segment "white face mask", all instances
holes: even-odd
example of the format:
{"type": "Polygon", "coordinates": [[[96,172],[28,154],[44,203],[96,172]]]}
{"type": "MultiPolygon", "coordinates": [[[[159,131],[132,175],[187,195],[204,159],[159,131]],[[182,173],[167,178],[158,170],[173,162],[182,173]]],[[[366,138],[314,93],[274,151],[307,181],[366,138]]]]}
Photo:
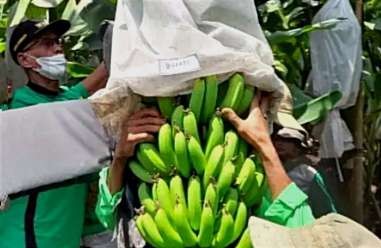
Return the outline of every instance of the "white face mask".
{"type": "Polygon", "coordinates": [[[63,54],[57,54],[57,55],[42,57],[37,58],[30,55],[27,56],[29,56],[36,59],[36,62],[42,67],[38,68],[33,68],[33,70],[46,77],[52,80],[58,80],[61,82],[64,80],[66,71],[66,65],[67,61],[63,54]]]}

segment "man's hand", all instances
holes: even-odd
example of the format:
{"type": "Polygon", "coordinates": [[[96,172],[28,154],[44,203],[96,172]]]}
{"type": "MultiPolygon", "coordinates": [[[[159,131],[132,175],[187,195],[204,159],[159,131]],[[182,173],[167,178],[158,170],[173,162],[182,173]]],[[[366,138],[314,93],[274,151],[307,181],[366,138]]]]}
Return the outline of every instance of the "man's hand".
{"type": "Polygon", "coordinates": [[[143,142],[152,142],[154,139],[153,133],[157,133],[162,125],[165,123],[165,119],[162,118],[157,110],[151,108],[147,108],[138,111],[131,115],[128,120],[123,123],[121,137],[116,147],[115,154],[116,159],[124,158],[128,158],[133,156],[136,145],[143,142]]]}
{"type": "Polygon", "coordinates": [[[272,194],[272,198],[275,199],[291,182],[282,165],[278,155],[272,143],[270,136],[266,119],[263,113],[267,113],[268,104],[270,99],[266,97],[261,98],[259,94],[257,94],[251,105],[251,111],[247,119],[243,120],[236,115],[234,111],[228,108],[223,109],[222,112],[223,117],[231,122],[235,127],[242,138],[256,149],[261,157],[266,175],[268,180],[268,185],[272,194]]]}
{"type": "Polygon", "coordinates": [[[165,123],[165,119],[162,118],[157,110],[151,108],[147,108],[138,111],[130,116],[124,123],[122,127],[122,131],[120,139],[116,147],[114,158],[110,167],[108,178],[108,185],[110,193],[113,194],[119,191],[123,185],[123,178],[125,166],[127,159],[133,155],[137,144],[144,142],[150,142],[154,140],[153,134],[159,131],[160,127],[165,123]]]}
{"type": "Polygon", "coordinates": [[[251,105],[251,111],[247,119],[243,120],[230,108],[226,108],[222,109],[222,113],[223,117],[231,122],[236,129],[240,136],[257,150],[260,151],[265,144],[271,143],[271,140],[268,128],[268,124],[264,114],[267,112],[269,97],[261,97],[261,94],[258,93],[255,97],[251,105]]]}

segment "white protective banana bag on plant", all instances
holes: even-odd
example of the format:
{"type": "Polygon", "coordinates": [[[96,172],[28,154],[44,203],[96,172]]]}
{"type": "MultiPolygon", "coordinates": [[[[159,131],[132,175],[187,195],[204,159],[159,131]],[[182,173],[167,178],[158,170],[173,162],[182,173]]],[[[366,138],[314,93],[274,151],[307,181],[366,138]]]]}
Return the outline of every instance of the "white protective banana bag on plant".
{"type": "Polygon", "coordinates": [[[343,120],[341,119],[339,110],[347,108],[354,105],[356,101],[359,88],[362,69],[362,59],[361,28],[351,6],[349,0],[329,0],[314,17],[313,23],[316,23],[335,18],[344,19],[332,29],[313,32],[310,37],[311,47],[311,58],[312,70],[311,77],[312,81],[311,88],[311,93],[318,96],[334,90],[340,90],[343,96],[339,103],[336,105],[336,109],[331,112],[325,122],[323,132],[321,136],[321,156],[324,158],[336,158],[341,157],[344,151],[353,148],[351,133],[343,120]]]}
{"type": "Polygon", "coordinates": [[[273,61],[273,56],[259,23],[255,6],[253,0],[120,0],[118,3],[113,32],[110,78],[106,88],[92,97],[92,102],[99,107],[107,110],[107,115],[102,115],[101,120],[110,133],[115,133],[124,110],[129,107],[122,104],[118,106],[109,104],[124,95],[127,89],[131,89],[134,93],[145,96],[174,96],[190,92],[195,79],[209,75],[217,74],[220,81],[225,80],[235,72],[243,72],[247,83],[266,91],[272,92],[276,99],[281,98],[284,93],[284,84],[276,75],[272,67],[273,61]]]}

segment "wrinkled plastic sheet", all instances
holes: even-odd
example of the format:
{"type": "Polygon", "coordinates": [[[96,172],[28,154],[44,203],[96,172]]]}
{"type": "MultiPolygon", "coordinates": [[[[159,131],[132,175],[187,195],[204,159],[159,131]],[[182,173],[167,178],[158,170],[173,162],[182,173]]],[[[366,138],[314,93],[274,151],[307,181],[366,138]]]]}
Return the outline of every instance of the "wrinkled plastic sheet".
{"type": "Polygon", "coordinates": [[[18,192],[52,183],[59,182],[97,171],[105,164],[100,162],[109,156],[109,147],[111,142],[97,118],[90,104],[85,100],[45,104],[0,112],[0,196],[18,192]]]}
{"type": "Polygon", "coordinates": [[[321,156],[324,158],[330,158],[341,157],[344,151],[354,148],[352,141],[352,136],[348,128],[345,123],[341,118],[339,110],[347,108],[354,105],[356,101],[359,88],[362,69],[362,55],[361,28],[351,6],[349,0],[328,0],[314,18],[312,23],[316,23],[335,18],[344,19],[332,29],[313,32],[311,35],[311,55],[312,71],[311,76],[312,82],[311,93],[318,96],[334,90],[340,90],[343,96],[336,106],[337,109],[332,112],[327,119],[325,125],[321,138],[321,156]]]}
{"type": "Polygon", "coordinates": [[[104,106],[104,102],[108,102],[108,115],[99,117],[110,133],[116,133],[114,123],[119,123],[122,117],[131,106],[123,105],[120,99],[124,97],[129,98],[134,94],[146,96],[174,96],[189,93],[193,86],[195,79],[209,75],[217,75],[220,82],[227,80],[234,72],[242,72],[245,77],[246,83],[257,87],[265,91],[272,92],[274,101],[271,107],[273,114],[285,92],[285,84],[276,75],[272,66],[273,62],[273,54],[259,23],[256,9],[253,0],[120,0],[118,3],[113,30],[111,56],[110,77],[106,87],[90,99],[95,105],[104,106]]]}

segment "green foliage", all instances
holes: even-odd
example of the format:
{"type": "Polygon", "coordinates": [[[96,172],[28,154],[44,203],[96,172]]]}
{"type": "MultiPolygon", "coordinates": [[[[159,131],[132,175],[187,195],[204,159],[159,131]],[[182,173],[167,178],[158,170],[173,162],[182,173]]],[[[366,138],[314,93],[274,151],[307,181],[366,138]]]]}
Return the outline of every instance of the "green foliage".
{"type": "Polygon", "coordinates": [[[64,49],[69,60],[68,67],[69,75],[73,78],[79,78],[87,76],[96,66],[102,59],[100,30],[99,28],[104,20],[113,20],[116,8],[116,1],[100,0],[22,0],[0,0],[0,54],[4,54],[6,44],[5,41],[6,31],[8,27],[16,25],[26,18],[33,20],[46,21],[51,22],[57,19],[65,19],[70,21],[72,25],[70,30],[66,34],[64,49]]]}

